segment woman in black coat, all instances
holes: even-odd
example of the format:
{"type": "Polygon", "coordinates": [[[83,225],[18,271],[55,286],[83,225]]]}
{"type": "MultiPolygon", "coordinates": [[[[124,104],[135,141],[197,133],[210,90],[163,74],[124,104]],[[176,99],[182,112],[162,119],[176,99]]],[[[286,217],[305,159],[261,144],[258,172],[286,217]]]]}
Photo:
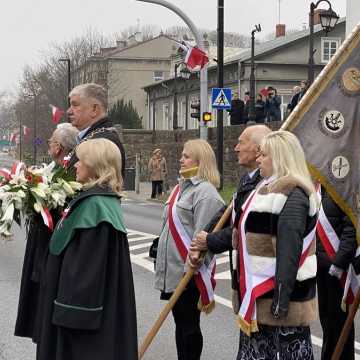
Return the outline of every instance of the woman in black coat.
{"type": "Polygon", "coordinates": [[[43,315],[37,352],[37,360],[112,360],[116,359],[129,360],[138,360],[135,299],[128,243],[122,216],[122,211],[119,197],[122,184],[120,151],[114,143],[106,139],[93,139],[82,143],[76,149],[76,155],[79,160],[76,164],[76,179],[83,184],[83,190],[69,205],[55,230],[50,242],[50,248],[41,292],[43,304],[43,315]]]}

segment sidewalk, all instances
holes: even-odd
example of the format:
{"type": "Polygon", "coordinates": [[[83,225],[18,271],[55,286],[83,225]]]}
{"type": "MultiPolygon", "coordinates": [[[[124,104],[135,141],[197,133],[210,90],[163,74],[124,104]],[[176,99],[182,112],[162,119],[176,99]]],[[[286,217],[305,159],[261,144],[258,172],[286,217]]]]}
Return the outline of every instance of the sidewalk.
{"type": "Polygon", "coordinates": [[[151,201],[159,203],[163,203],[166,198],[167,200],[168,194],[163,196],[163,199],[151,199],[151,196],[152,186],[151,182],[141,182],[140,185],[139,194],[138,194],[134,191],[124,191],[124,197],[127,198],[140,201],[151,201]]]}

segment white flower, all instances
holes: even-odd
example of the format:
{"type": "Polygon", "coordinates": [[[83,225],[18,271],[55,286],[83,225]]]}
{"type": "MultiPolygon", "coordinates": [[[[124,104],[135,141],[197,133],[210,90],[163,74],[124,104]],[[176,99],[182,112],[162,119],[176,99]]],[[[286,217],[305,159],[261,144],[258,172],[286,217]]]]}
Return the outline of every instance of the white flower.
{"type": "Polygon", "coordinates": [[[69,181],[68,183],[72,188],[73,190],[77,191],[81,190],[83,185],[81,183],[74,181],[69,181]]]}
{"type": "Polygon", "coordinates": [[[14,204],[12,203],[10,203],[7,207],[2,216],[0,220],[1,223],[11,221],[13,220],[14,210],[14,204]]]}

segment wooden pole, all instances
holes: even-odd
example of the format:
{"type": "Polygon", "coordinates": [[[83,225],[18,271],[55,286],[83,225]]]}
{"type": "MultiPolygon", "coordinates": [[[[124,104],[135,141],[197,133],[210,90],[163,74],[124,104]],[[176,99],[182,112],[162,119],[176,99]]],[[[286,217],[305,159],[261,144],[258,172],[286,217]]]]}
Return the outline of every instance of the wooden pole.
{"type": "MultiPolygon", "coordinates": [[[[139,360],[141,360],[144,354],[161,327],[167,316],[174,306],[178,299],[193,276],[195,271],[195,268],[190,268],[186,273],[180,282],[166,305],[159,315],[156,321],[150,330],[147,334],[141,345],[139,349],[139,360]]],[[[223,228],[224,225],[230,216],[232,211],[232,207],[230,204],[214,228],[212,232],[216,232],[223,228]]]]}
{"type": "Polygon", "coordinates": [[[343,328],[342,330],[335,349],[333,354],[331,358],[331,360],[339,360],[342,354],[343,350],[343,348],[348,338],[348,336],[352,327],[353,322],[360,303],[360,288],[357,293],[353,303],[350,307],[348,315],[343,328]]]}

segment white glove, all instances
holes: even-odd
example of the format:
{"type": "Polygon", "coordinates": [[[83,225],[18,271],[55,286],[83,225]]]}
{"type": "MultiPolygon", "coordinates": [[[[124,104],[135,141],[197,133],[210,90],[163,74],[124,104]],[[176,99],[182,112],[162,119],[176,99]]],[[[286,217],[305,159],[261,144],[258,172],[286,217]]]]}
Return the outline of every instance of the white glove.
{"type": "Polygon", "coordinates": [[[334,276],[338,278],[338,279],[342,279],[341,278],[343,271],[342,269],[334,265],[331,265],[330,269],[329,270],[329,274],[332,276],[334,276]]]}

